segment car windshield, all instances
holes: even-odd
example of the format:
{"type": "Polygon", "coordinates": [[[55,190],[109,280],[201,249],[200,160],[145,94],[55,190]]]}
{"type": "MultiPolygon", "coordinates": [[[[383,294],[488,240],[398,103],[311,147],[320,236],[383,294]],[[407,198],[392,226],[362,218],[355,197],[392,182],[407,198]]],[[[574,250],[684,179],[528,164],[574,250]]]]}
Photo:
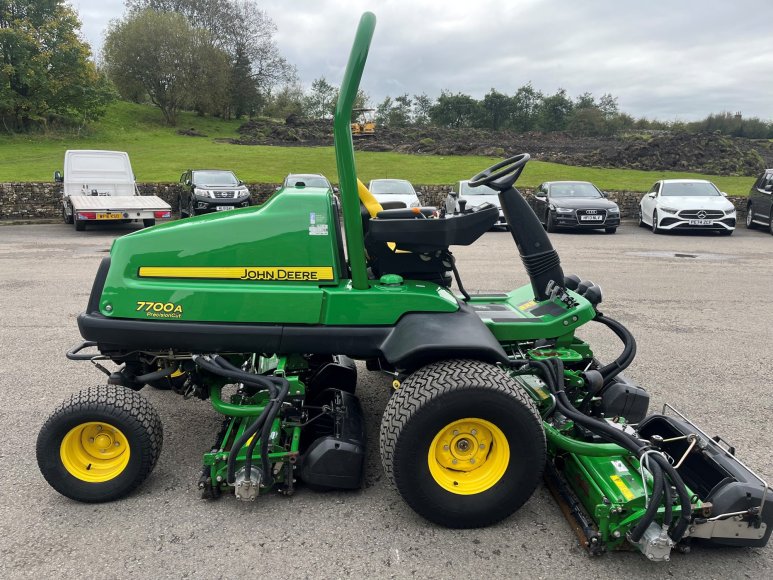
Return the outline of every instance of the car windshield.
{"type": "Polygon", "coordinates": [[[292,187],[302,182],[306,187],[321,188],[330,188],[330,184],[325,177],[314,175],[292,175],[287,177],[286,184],[288,187],[292,187]]]}
{"type": "Polygon", "coordinates": [[[661,189],[661,196],[687,197],[700,196],[720,196],[721,194],[717,188],[711,182],[674,182],[672,183],[664,182],[661,189]]]}
{"type": "Polygon", "coordinates": [[[491,188],[485,185],[481,185],[477,187],[470,187],[469,182],[462,182],[460,185],[460,193],[462,196],[485,195],[497,195],[498,192],[491,188]]]}
{"type": "Polygon", "coordinates": [[[408,181],[402,180],[382,179],[372,181],[370,185],[370,191],[374,194],[385,194],[408,195],[415,195],[415,191],[412,185],[408,181]]]}
{"type": "Polygon", "coordinates": [[[232,172],[228,171],[194,171],[192,181],[196,184],[200,185],[219,186],[235,186],[239,184],[238,180],[232,172]]]}
{"type": "Polygon", "coordinates": [[[598,189],[590,183],[555,183],[550,186],[550,196],[557,198],[601,198],[602,196],[598,189]]]}

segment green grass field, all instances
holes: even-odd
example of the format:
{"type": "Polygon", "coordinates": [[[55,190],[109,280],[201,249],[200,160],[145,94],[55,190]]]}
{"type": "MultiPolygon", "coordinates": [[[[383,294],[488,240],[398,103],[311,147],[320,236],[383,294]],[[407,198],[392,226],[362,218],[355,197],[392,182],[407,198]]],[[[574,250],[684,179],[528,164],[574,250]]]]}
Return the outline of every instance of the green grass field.
{"type": "MultiPolygon", "coordinates": [[[[0,136],[0,182],[51,181],[54,170],[61,169],[65,149],[112,149],[128,151],[138,182],[175,182],[186,168],[200,167],[232,169],[245,182],[280,182],[289,172],[320,172],[337,182],[333,147],[296,147],[244,146],[215,142],[217,138],[235,137],[240,122],[201,117],[188,113],[181,113],[178,128],[194,128],[208,137],[190,137],[177,134],[177,129],[161,125],[161,112],[151,107],[119,102],[111,106],[107,115],[80,135],[62,135],[0,136]]],[[[606,190],[646,191],[658,178],[709,178],[722,190],[731,195],[746,195],[754,180],[750,177],[727,177],[675,172],[653,172],[618,169],[589,168],[534,161],[529,164],[519,182],[523,187],[533,187],[547,180],[587,180],[606,190]]],[[[383,177],[406,178],[417,184],[450,184],[470,177],[497,160],[489,157],[426,156],[392,153],[358,152],[357,157],[358,174],[364,180],[383,177]]]]}

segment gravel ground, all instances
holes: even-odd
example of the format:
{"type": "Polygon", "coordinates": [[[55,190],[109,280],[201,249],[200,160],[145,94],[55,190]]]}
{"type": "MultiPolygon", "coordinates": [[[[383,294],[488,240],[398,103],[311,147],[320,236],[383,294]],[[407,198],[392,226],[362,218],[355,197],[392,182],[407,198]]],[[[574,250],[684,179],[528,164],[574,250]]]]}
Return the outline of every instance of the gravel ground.
{"type": "MultiPolygon", "coordinates": [[[[34,447],[38,429],[58,402],[76,390],[100,383],[103,375],[89,364],[66,361],[63,353],[80,339],[75,318],[84,307],[98,264],[114,238],[137,227],[131,225],[78,232],[63,225],[0,226],[0,433],[3,476],[0,488],[0,569],[3,577],[217,577],[254,576],[334,578],[357,577],[482,578],[486,577],[565,578],[773,578],[773,549],[700,549],[662,564],[649,563],[637,553],[614,553],[591,559],[578,546],[574,535],[546,490],[541,487],[522,509],[501,524],[485,529],[461,531],[437,528],[416,517],[384,479],[377,452],[378,424],[389,394],[389,380],[361,369],[359,392],[368,423],[370,442],[366,488],[357,493],[318,493],[303,488],[292,498],[269,495],[250,505],[226,497],[214,502],[201,500],[196,487],[202,454],[213,441],[220,420],[206,401],[185,401],[171,392],[144,392],[159,411],[165,427],[165,445],[155,471],[138,491],[120,502],[88,506],[62,498],[45,483],[36,466],[34,447]]],[[[687,413],[699,424],[730,439],[746,462],[773,479],[770,372],[773,338],[773,310],[769,305],[773,283],[773,239],[767,234],[740,229],[730,238],[707,235],[655,235],[627,223],[614,235],[569,233],[551,234],[567,272],[598,282],[605,290],[604,312],[628,325],[638,339],[639,355],[627,375],[651,391],[653,411],[668,401],[687,413]]],[[[455,251],[468,291],[502,291],[527,282],[509,233],[489,232],[473,246],[455,251]]],[[[583,333],[604,360],[618,353],[616,339],[601,327],[583,333]]]]}

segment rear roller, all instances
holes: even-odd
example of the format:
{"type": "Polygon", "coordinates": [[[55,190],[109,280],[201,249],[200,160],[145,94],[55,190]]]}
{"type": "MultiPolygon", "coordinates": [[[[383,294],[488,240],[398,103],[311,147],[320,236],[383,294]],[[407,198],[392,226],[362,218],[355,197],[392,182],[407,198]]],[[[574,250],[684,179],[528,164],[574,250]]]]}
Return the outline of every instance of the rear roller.
{"type": "Polygon", "coordinates": [[[451,528],[470,528],[488,526],[511,515],[530,497],[540,480],[545,462],[545,440],[539,416],[531,402],[510,377],[494,365],[468,360],[453,360],[435,363],[422,368],[408,377],[388,403],[381,425],[381,455],[385,471],[404,499],[415,511],[428,520],[451,528]]]}
{"type": "Polygon", "coordinates": [[[157,413],[146,399],[136,392],[121,386],[106,385],[86,389],[70,397],[48,419],[39,433],[36,450],[39,467],[46,481],[61,494],[77,501],[94,503],[114,500],[125,496],[141,484],[151,472],[160,454],[163,436],[161,422],[157,413]]]}

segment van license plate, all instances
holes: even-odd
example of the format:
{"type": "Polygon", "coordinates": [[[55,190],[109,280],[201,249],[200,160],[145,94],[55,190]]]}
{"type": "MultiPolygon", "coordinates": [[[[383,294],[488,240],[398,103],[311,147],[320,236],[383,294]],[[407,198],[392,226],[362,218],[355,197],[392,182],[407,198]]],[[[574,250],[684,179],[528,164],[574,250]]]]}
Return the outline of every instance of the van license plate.
{"type": "Polygon", "coordinates": [[[696,219],[692,220],[689,220],[689,225],[705,226],[712,225],[714,224],[713,220],[701,219],[696,219]]]}
{"type": "Polygon", "coordinates": [[[217,206],[216,209],[218,211],[225,211],[234,209],[234,206],[217,206]]]}
{"type": "Polygon", "coordinates": [[[99,213],[95,215],[97,220],[114,220],[123,219],[123,213],[99,213]]]}

